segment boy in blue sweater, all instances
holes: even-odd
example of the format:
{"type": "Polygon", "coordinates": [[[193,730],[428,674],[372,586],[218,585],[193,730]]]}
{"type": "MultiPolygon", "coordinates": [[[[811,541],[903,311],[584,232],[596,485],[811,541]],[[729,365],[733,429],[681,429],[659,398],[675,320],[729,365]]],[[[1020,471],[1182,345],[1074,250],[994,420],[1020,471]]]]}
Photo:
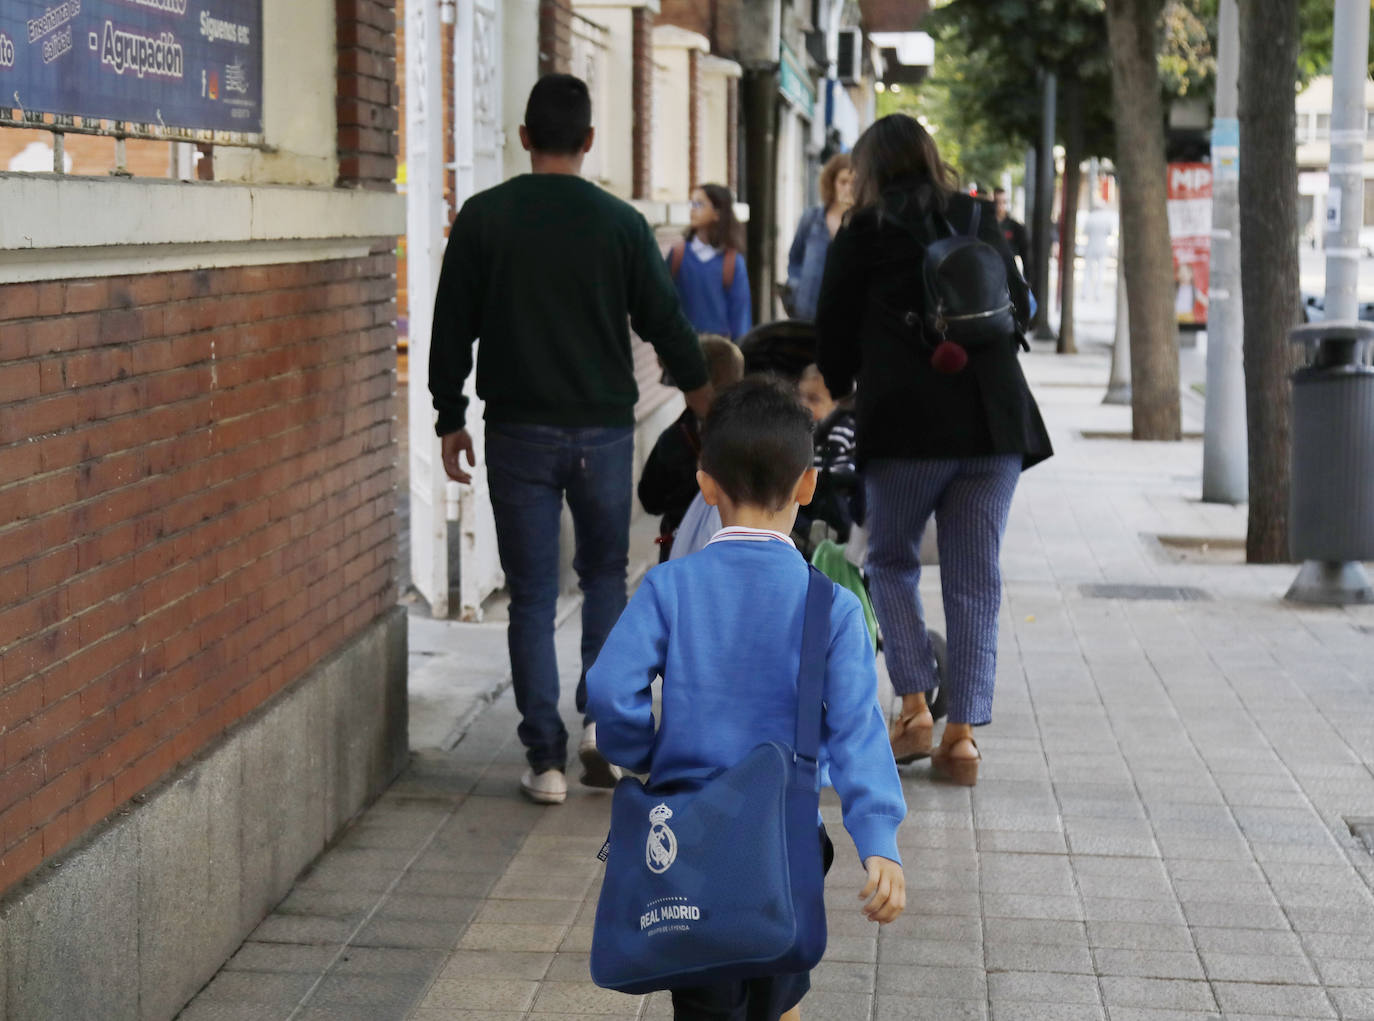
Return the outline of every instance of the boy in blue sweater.
{"type": "MultiPolygon", "coordinates": [[[[653,785],[705,777],[735,764],[761,742],[794,740],[798,709],[797,688],[809,568],[788,537],[800,504],[808,503],[816,486],[810,416],[791,392],[768,380],[746,380],[719,393],[703,428],[699,483],[707,501],[718,508],[724,525],[704,550],[652,569],[616,624],[587,676],[589,705],[598,724],[597,745],[608,761],[649,775],[653,785]],[[650,685],[662,676],[662,721],[655,732],[650,685]]],[[[860,604],[851,592],[834,588],[824,691],[821,774],[839,792],[844,820],[868,875],[859,896],[866,916],[879,924],[894,921],[905,907],[905,886],[895,836],[906,809],[878,701],[875,665],[860,604]]],[[[809,973],[673,990],[676,1019],[796,1019],[800,1000],[809,988],[809,973]]]]}

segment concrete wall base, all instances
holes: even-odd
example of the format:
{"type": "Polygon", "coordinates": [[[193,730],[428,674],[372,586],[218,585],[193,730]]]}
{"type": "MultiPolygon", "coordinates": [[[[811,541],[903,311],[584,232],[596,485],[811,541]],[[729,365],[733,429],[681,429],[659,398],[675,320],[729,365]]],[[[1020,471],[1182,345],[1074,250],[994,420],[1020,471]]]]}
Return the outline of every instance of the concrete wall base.
{"type": "Polygon", "coordinates": [[[333,656],[231,731],[216,747],[119,812],[82,845],[48,865],[7,897],[0,909],[0,1016],[13,1021],[65,1018],[170,1019],[206,983],[339,830],[393,780],[407,760],[406,614],[397,606],[333,656]]]}

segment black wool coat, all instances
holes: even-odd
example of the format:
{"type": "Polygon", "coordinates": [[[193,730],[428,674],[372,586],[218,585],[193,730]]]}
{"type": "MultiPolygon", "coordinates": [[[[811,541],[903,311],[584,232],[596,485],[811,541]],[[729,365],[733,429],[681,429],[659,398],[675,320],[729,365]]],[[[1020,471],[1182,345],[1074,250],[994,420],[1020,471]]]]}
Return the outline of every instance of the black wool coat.
{"type": "MultiPolygon", "coordinates": [[[[1018,361],[1019,336],[1009,336],[1005,344],[969,352],[967,367],[955,374],[939,374],[929,362],[936,339],[923,340],[899,317],[902,310],[925,312],[921,282],[923,248],[914,236],[892,220],[899,217],[917,231],[931,205],[929,185],[916,182],[885,192],[881,206],[858,211],[836,235],[829,250],[817,308],[818,366],[833,397],[840,398],[857,388],[856,409],[859,464],[875,458],[940,459],[1019,453],[1026,468],[1052,456],[1051,442],[1018,361]]],[[[978,237],[995,247],[1004,257],[1017,319],[1023,323],[1029,319],[1029,293],[997,223],[993,204],[981,201],[978,237]]],[[[956,231],[966,231],[972,221],[975,200],[965,195],[951,194],[943,214],[956,231]]]]}

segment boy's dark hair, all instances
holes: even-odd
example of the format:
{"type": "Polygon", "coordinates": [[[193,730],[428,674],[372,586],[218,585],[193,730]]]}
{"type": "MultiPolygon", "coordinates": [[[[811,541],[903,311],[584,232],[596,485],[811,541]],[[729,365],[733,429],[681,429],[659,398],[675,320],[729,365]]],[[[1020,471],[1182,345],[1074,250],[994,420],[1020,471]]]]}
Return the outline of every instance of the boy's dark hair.
{"type": "Polygon", "coordinates": [[[801,475],[812,466],[814,456],[812,418],[792,391],[774,379],[755,376],[725,388],[717,394],[702,430],[701,468],[715,480],[732,503],[778,511],[784,509],[801,475]]]}
{"type": "Polygon", "coordinates": [[[574,76],[562,73],[545,75],[538,80],[530,92],[524,116],[524,122],[532,149],[552,154],[574,154],[582,150],[591,126],[591,101],[586,83],[574,76]]]}

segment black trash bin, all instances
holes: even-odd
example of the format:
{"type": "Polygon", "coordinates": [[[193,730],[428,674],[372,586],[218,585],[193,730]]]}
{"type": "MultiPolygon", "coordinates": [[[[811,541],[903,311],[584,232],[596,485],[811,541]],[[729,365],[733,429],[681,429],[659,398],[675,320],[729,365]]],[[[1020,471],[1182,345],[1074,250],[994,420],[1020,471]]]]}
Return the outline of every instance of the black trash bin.
{"type": "Polygon", "coordinates": [[[1374,559],[1374,371],[1369,358],[1374,349],[1374,324],[1363,322],[1322,322],[1296,327],[1290,334],[1290,340],[1303,348],[1304,364],[1293,374],[1292,479],[1290,510],[1290,544],[1294,558],[1315,562],[1324,584],[1289,593],[1292,597],[1318,602],[1347,602],[1374,599],[1366,580],[1357,584],[1365,593],[1348,591],[1348,584],[1363,574],[1358,562],[1374,559]],[[1322,588],[1334,585],[1345,592],[1332,591],[1323,599],[1322,588]]]}

